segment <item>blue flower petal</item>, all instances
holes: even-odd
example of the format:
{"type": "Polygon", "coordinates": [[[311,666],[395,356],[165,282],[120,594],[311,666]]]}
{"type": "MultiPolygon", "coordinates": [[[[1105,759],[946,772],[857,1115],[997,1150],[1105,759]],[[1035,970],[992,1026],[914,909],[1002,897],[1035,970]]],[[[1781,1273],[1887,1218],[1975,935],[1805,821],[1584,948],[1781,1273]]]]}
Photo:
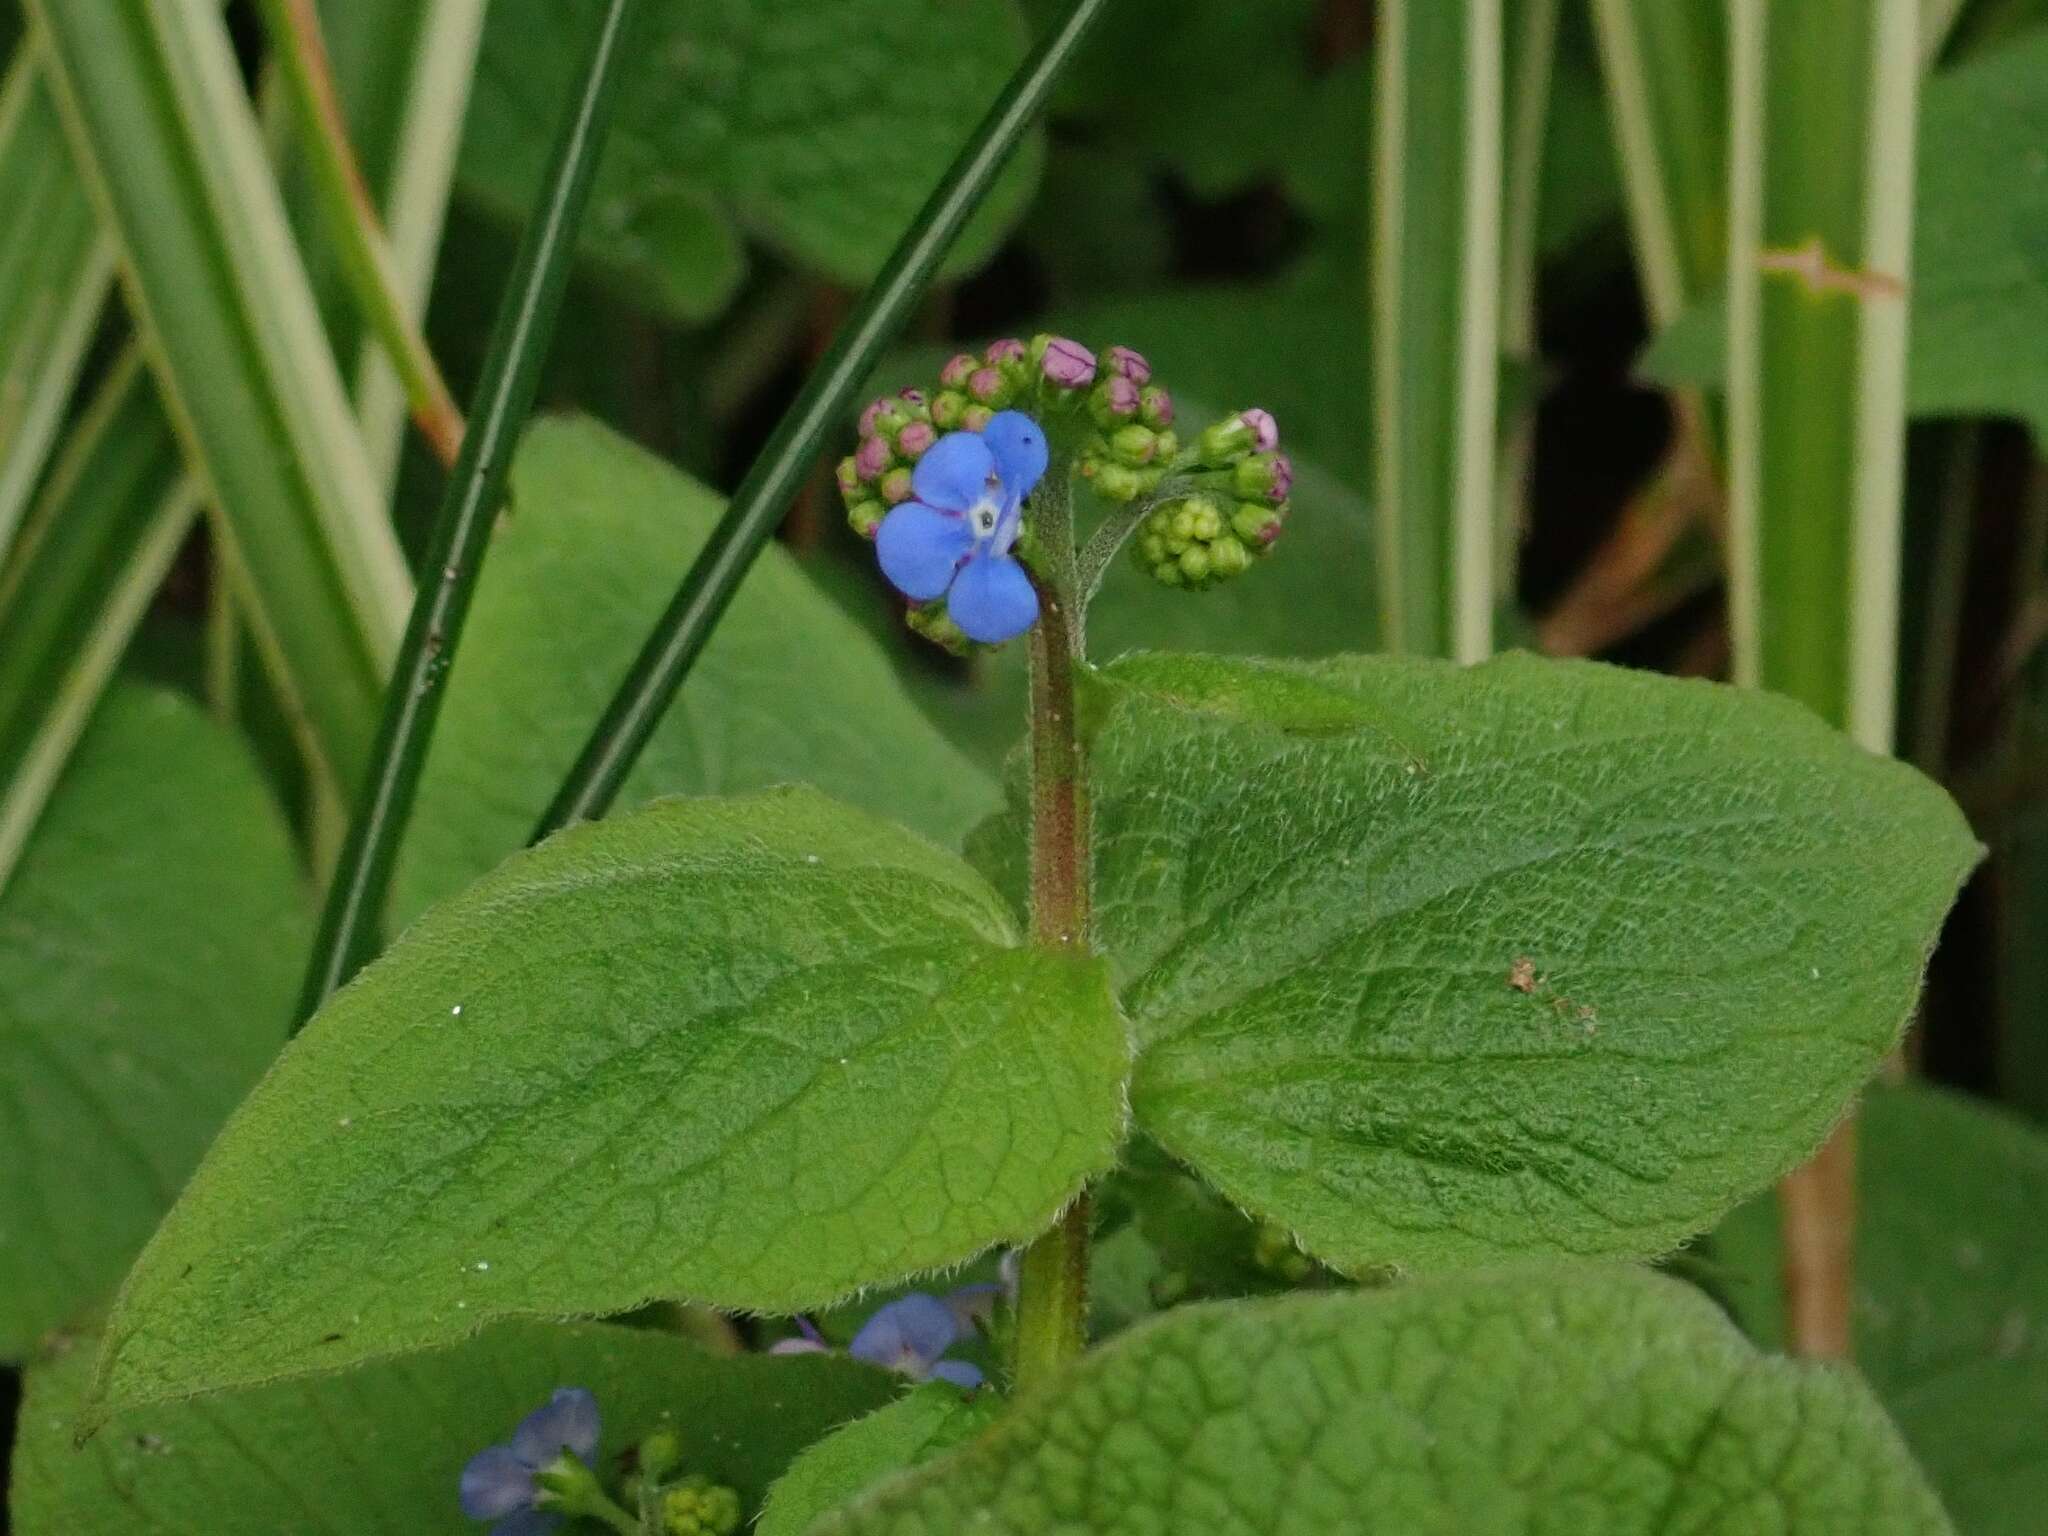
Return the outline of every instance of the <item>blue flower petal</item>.
{"type": "Polygon", "coordinates": [[[970,1362],[946,1359],[935,1362],[929,1373],[931,1377],[945,1380],[966,1390],[978,1388],[984,1381],[983,1372],[970,1362]]]}
{"type": "Polygon", "coordinates": [[[918,461],[912,472],[912,486],[916,499],[942,511],[965,513],[988,493],[990,478],[996,474],[996,459],[980,433],[955,432],[942,437],[918,461]]]}
{"type": "Polygon", "coordinates": [[[1022,412],[1011,410],[996,414],[984,429],[982,435],[993,457],[1003,487],[1006,503],[1015,504],[1028,498],[1045,473],[1049,463],[1049,451],[1045,433],[1035,420],[1022,412]]]}
{"type": "Polygon", "coordinates": [[[854,1338],[848,1350],[855,1358],[911,1375],[924,1376],[957,1338],[957,1325],[950,1309],[934,1296],[914,1292],[877,1310],[854,1338]]]}
{"type": "Polygon", "coordinates": [[[516,1430],[510,1445],[514,1453],[531,1467],[541,1468],[556,1460],[565,1449],[588,1462],[597,1449],[601,1427],[598,1407],[593,1394],[581,1388],[556,1389],[549,1402],[526,1417],[516,1430]]]}
{"type": "Polygon", "coordinates": [[[548,1536],[560,1527],[564,1518],[561,1514],[528,1509],[517,1512],[499,1521],[491,1527],[489,1536],[548,1536]]]}
{"type": "Polygon", "coordinates": [[[878,558],[883,573],[901,593],[919,602],[943,596],[973,544],[973,529],[966,518],[914,501],[900,504],[883,519],[876,536],[878,558]]]}
{"type": "Polygon", "coordinates": [[[460,1505],[464,1515],[477,1520],[490,1520],[531,1508],[537,1495],[533,1466],[520,1458],[509,1445],[496,1445],[479,1452],[464,1468],[460,1481],[460,1505]]]}
{"type": "Polygon", "coordinates": [[[1028,630],[1039,617],[1038,598],[1021,564],[1009,555],[975,555],[962,567],[948,594],[948,614],[971,640],[992,644],[1004,642],[1028,630]]]}

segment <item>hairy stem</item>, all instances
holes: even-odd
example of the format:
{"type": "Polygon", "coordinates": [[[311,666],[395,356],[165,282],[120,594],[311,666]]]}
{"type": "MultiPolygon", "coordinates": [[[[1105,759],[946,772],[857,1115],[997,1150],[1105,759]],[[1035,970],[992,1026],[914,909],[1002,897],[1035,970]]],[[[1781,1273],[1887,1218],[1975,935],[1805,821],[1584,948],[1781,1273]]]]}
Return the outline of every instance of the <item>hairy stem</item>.
{"type": "Polygon", "coordinates": [[[385,348],[404,387],[415,422],[444,469],[454,467],[464,429],[463,417],[406,303],[378,212],[363,180],[346,130],[313,0],[262,0],[261,13],[284,70],[318,197],[340,251],[349,284],[363,318],[385,348]]]}
{"type": "MultiPolygon", "coordinates": [[[[1084,756],[1076,721],[1074,671],[1079,658],[1078,612],[1071,580],[1039,578],[1040,621],[1030,634],[1030,701],[1029,746],[1031,777],[1030,936],[1035,946],[1087,949],[1091,914],[1091,828],[1084,756]]],[[[1018,1389],[1027,1391],[1054,1375],[1084,1349],[1089,1247],[1089,1201],[1084,1193],[1023,1254],[1013,1363],[1018,1389]]],[[[1037,531],[1051,566],[1069,578],[1073,569],[1071,514],[1056,487],[1037,531]]]]}
{"type": "Polygon", "coordinates": [[[1785,1177],[1778,1190],[1783,1241],[1787,1344],[1793,1354],[1810,1358],[1847,1359],[1853,1350],[1849,1299],[1852,1295],[1856,1160],[1854,1119],[1846,1119],[1808,1162],[1785,1177]]]}

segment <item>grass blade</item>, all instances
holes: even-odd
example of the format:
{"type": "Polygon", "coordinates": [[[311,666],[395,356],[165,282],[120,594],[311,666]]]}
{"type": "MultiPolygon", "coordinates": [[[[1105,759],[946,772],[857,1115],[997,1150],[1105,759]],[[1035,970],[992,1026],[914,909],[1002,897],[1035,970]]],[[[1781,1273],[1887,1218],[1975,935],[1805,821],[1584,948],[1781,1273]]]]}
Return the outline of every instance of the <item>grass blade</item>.
{"type": "Polygon", "coordinates": [[[0,889],[4,886],[55,784],[150,601],[197,516],[199,501],[139,357],[131,352],[116,367],[72,433],[0,582],[0,718],[0,889]]]}
{"type": "Polygon", "coordinates": [[[209,0],[29,0],[73,149],[107,225],[116,234],[125,281],[164,400],[204,482],[259,648],[294,711],[309,758],[328,785],[354,785],[367,767],[382,680],[396,646],[410,584],[324,337],[223,23],[209,0]]]}
{"type": "Polygon", "coordinates": [[[297,120],[301,147],[331,241],[340,254],[343,275],[360,314],[400,376],[415,421],[443,467],[453,468],[463,429],[461,415],[407,303],[379,213],[350,142],[317,12],[311,0],[259,0],[259,7],[297,120]]]}
{"type": "MultiPolygon", "coordinates": [[[[1893,748],[1897,666],[1907,307],[1919,71],[1919,0],[1875,0],[1867,6],[1810,6],[1783,0],[1735,0],[1731,8],[1732,103],[1729,272],[1731,619],[1737,680],[1793,695],[1879,753],[1893,748]]],[[[1853,1229],[1853,1144],[1846,1128],[1814,1161],[1780,1186],[1787,1252],[1789,1333],[1799,1353],[1836,1356],[1849,1350],[1850,1241],[1853,1229]]]]}
{"type": "Polygon", "coordinates": [[[1501,0],[1382,0],[1373,239],[1377,475],[1381,537],[1381,598],[1386,645],[1392,651],[1478,660],[1493,650],[1502,253],[1503,23],[1501,0]]]}
{"type": "Polygon", "coordinates": [[[775,430],[598,724],[535,833],[535,840],[570,822],[603,816],[760,549],[807,478],[827,435],[842,428],[855,394],[915,307],[951,244],[1036,116],[1108,0],[1077,0],[1059,26],[1045,37],[1005,87],[775,430]]]}
{"type": "Polygon", "coordinates": [[[1653,328],[1662,330],[1695,302],[1719,290],[1727,258],[1727,0],[1592,0],[1592,11],[1642,287],[1653,328]]]}
{"type": "Polygon", "coordinates": [[[438,515],[424,569],[429,574],[412,611],[385,702],[372,759],[329,890],[297,1016],[302,1024],[372,953],[395,858],[414,799],[448,675],[503,494],[516,438],[529,415],[574,258],[580,225],[614,110],[627,33],[638,0],[612,0],[594,24],[580,92],[565,112],[552,161],[496,323],[468,431],[438,515]]]}
{"type": "MultiPolygon", "coordinates": [[[[391,144],[371,166],[371,183],[379,188],[399,294],[416,323],[423,320],[436,269],[468,99],[482,36],[487,0],[407,0],[404,10],[414,30],[407,56],[409,78],[369,94],[373,104],[395,102],[399,108],[391,144]]],[[[354,396],[363,435],[379,484],[388,494],[396,480],[408,408],[403,387],[383,348],[365,339],[354,372],[354,396]]],[[[351,110],[351,123],[361,125],[362,113],[351,110]]]]}
{"type": "Polygon", "coordinates": [[[8,211],[0,232],[0,554],[5,552],[29,504],[62,421],[84,354],[113,282],[113,246],[101,236],[94,208],[72,171],[60,119],[41,76],[34,46],[20,46],[0,88],[0,207],[8,211]]]}
{"type": "Polygon", "coordinates": [[[1539,237],[1543,162],[1561,14],[1561,0],[1512,0],[1507,13],[1506,138],[1503,164],[1503,230],[1499,343],[1502,359],[1521,373],[1518,397],[1511,409],[1503,409],[1494,546],[1494,589],[1496,608],[1510,612],[1515,597],[1519,551],[1528,520],[1527,503],[1540,396],[1536,376],[1541,363],[1538,324],[1539,237]]]}

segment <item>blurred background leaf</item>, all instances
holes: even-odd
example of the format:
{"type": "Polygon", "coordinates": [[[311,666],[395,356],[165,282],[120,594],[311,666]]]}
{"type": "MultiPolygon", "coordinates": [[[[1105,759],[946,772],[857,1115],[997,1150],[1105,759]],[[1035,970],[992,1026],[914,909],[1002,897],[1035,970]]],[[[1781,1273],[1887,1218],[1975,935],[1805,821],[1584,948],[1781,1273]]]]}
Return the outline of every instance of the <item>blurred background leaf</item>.
{"type": "Polygon", "coordinates": [[[20,1361],[43,1334],[102,1305],[230,1110],[281,1046],[310,920],[307,893],[285,829],[242,746],[179,697],[129,684],[108,694],[0,901],[0,1101],[11,1107],[0,1128],[0,1359],[20,1361]]]}
{"type": "MultiPolygon", "coordinates": [[[[642,23],[642,63],[627,92],[584,240],[593,260],[640,300],[684,321],[715,315],[733,295],[745,269],[744,239],[751,236],[807,270],[852,286],[870,279],[992,97],[1023,56],[1026,32],[1012,0],[841,0],[825,8],[761,0],[658,0],[642,23]]],[[[517,209],[538,176],[548,143],[546,103],[560,96],[588,0],[498,0],[491,8],[462,162],[463,185],[477,200],[502,212],[517,209]]],[[[956,272],[981,264],[1022,211],[1036,179],[1039,155],[1034,141],[971,222],[951,260],[956,272]]]]}
{"type": "MultiPolygon", "coordinates": [[[[2039,1212],[2048,1205],[2048,1136],[2011,1117],[1934,1088],[1915,1088],[1872,1093],[1860,1121],[1858,1264],[1854,1316],[1858,1363],[1940,1491],[1963,1536],[2018,1536],[2035,1530],[2048,1489],[2048,1447],[2037,1431],[2048,1415],[2048,1254],[2038,1239],[2039,1212]]],[[[1781,1349],[1786,1339],[1778,1278],[1781,1260],[1774,1201],[1765,1198],[1737,1210],[1709,1240],[1706,1251],[1737,1318],[1762,1346],[1781,1349]]]]}

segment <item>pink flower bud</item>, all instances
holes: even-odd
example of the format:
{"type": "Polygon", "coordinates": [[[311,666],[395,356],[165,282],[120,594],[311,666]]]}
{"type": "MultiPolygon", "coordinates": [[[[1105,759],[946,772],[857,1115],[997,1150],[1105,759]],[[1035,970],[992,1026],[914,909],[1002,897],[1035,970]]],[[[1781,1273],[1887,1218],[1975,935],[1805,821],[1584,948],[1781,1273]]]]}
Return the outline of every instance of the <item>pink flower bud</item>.
{"type": "Polygon", "coordinates": [[[891,406],[892,402],[885,398],[877,398],[864,408],[859,419],[859,434],[866,438],[874,433],[876,420],[880,413],[891,406]]]}
{"type": "Polygon", "coordinates": [[[988,405],[972,404],[962,413],[961,426],[964,431],[977,432],[984,430],[994,418],[995,413],[988,405]]]}
{"type": "Polygon", "coordinates": [[[914,461],[922,456],[937,441],[937,434],[932,424],[922,421],[914,421],[903,428],[898,435],[897,448],[905,457],[914,461]]]}
{"type": "Polygon", "coordinates": [[[914,409],[923,409],[927,402],[927,397],[924,392],[915,388],[905,388],[899,392],[899,399],[914,409]]]}
{"type": "Polygon", "coordinates": [[[945,389],[957,389],[962,388],[978,366],[977,360],[970,354],[962,353],[956,355],[946,363],[940,374],[940,380],[945,389]]]}
{"type": "Polygon", "coordinates": [[[1251,432],[1254,452],[1263,453],[1273,451],[1279,443],[1279,431],[1274,417],[1262,408],[1252,408],[1240,412],[1240,419],[1251,432]]]}
{"type": "Polygon", "coordinates": [[[1171,396],[1164,388],[1153,386],[1144,389],[1141,394],[1140,405],[1141,415],[1146,425],[1161,431],[1170,426],[1175,418],[1175,407],[1171,396]]]}
{"type": "Polygon", "coordinates": [[[863,439],[855,456],[856,467],[862,479],[871,481],[885,472],[889,467],[892,457],[888,443],[879,436],[869,435],[863,439]]]}
{"type": "Polygon", "coordinates": [[[1015,338],[1006,338],[995,341],[988,346],[984,354],[985,361],[991,365],[997,365],[1022,359],[1026,354],[1025,345],[1015,338]]]}
{"type": "Polygon", "coordinates": [[[1106,360],[1111,371],[1121,376],[1137,386],[1143,386],[1150,382],[1152,375],[1151,366],[1144,356],[1132,349],[1122,346],[1114,346],[1106,354],[1106,360]]]}
{"type": "Polygon", "coordinates": [[[1001,373],[994,367],[984,367],[974,372],[968,381],[968,391],[973,398],[985,404],[993,403],[1003,390],[1004,382],[1001,373]]]}
{"type": "Polygon", "coordinates": [[[891,470],[882,478],[879,487],[883,500],[892,506],[909,499],[912,493],[912,474],[908,468],[900,466],[891,470]]]}
{"type": "Polygon", "coordinates": [[[1094,382],[1097,367],[1095,355],[1078,343],[1066,338],[1055,338],[1047,345],[1042,366],[1046,379],[1061,388],[1083,388],[1094,382]]]}

